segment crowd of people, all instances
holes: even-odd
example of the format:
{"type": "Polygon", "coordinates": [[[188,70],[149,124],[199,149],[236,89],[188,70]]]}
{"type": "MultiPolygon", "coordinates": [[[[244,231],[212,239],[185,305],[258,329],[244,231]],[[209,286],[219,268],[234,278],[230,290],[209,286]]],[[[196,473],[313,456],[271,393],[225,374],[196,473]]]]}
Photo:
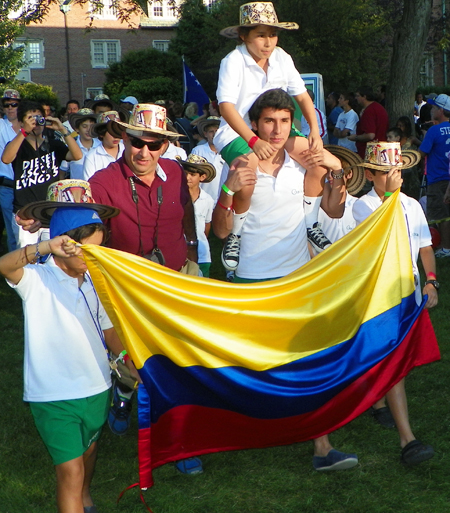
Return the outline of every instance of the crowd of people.
{"type": "MultiPolygon", "coordinates": [[[[422,293],[428,295],[427,308],[438,304],[435,257],[450,257],[450,181],[447,145],[450,141],[450,97],[443,95],[417,96],[416,106],[410,106],[419,123],[417,131],[406,115],[390,125],[387,112],[370,87],[360,87],[356,92],[330,92],[326,98],[327,114],[318,111],[290,56],[277,46],[279,30],[296,30],[296,23],[279,23],[273,5],[267,1],[242,5],[240,24],[220,32],[242,43],[221,62],[217,100],[205,105],[200,116],[196,104],[184,105],[169,100],[152,103],[130,96],[116,103],[104,94],[83,104],[70,98],[61,119],[53,115],[49,107],[23,98],[14,89],[6,89],[1,99],[4,117],[0,121],[0,201],[9,252],[0,259],[0,272],[23,299],[25,312],[26,367],[24,400],[30,402],[35,422],[56,467],[59,512],[97,512],[89,492],[101,428],[106,421],[117,436],[129,430],[132,399],[140,378],[98,299],[80,252],[79,243],[102,244],[149,259],[178,272],[209,278],[211,257],[208,239],[211,227],[223,244],[222,261],[229,280],[246,283],[276,279],[293,272],[360,224],[400,187],[403,209],[413,228],[409,232],[418,303],[422,293]],[[45,387],[38,356],[43,354],[66,379],[45,387]],[[434,254],[428,223],[436,223],[442,247],[434,254]],[[59,328],[36,330],[39,315],[54,319],[59,328]],[[295,127],[293,98],[301,109],[305,123],[295,127]],[[417,263],[419,255],[428,279],[421,287],[417,263]],[[425,174],[427,182],[426,195],[418,180],[425,174]],[[88,358],[95,371],[85,372],[88,358]],[[419,170],[420,153],[427,165],[419,170]],[[374,186],[364,190],[366,179],[374,186]],[[114,377],[110,400],[111,371],[114,377]],[[126,379],[120,379],[119,365],[126,379]]],[[[409,424],[403,379],[371,409],[375,420],[387,427],[398,426],[402,462],[413,465],[433,457],[433,447],[416,440],[409,424]]],[[[348,469],[358,464],[358,456],[334,450],[327,435],[314,440],[313,466],[319,471],[348,469]]],[[[203,465],[199,457],[175,462],[181,473],[200,473],[203,465]]]]}

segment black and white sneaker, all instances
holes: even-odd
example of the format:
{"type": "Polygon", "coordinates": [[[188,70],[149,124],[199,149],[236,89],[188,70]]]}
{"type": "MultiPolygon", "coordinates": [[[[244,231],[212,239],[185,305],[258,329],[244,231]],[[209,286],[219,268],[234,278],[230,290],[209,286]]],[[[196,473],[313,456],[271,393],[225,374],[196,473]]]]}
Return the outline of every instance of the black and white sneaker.
{"type": "Polygon", "coordinates": [[[240,236],[230,233],[223,248],[221,256],[222,263],[226,270],[231,271],[235,271],[238,266],[239,261],[240,243],[240,236]]]}
{"type": "Polygon", "coordinates": [[[307,228],[307,237],[309,241],[313,247],[317,252],[321,252],[327,248],[332,244],[322,231],[320,223],[316,222],[312,228],[307,228]]]}

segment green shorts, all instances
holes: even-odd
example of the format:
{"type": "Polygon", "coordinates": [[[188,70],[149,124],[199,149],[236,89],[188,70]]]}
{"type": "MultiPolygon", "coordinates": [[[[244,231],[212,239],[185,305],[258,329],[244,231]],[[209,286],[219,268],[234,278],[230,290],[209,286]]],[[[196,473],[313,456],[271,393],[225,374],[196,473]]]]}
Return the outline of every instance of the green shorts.
{"type": "Polygon", "coordinates": [[[254,283],[259,283],[268,281],[272,281],[280,278],[276,278],[256,279],[251,279],[241,278],[235,275],[233,282],[234,283],[241,283],[245,284],[245,283],[249,284],[254,283]]]}
{"type": "Polygon", "coordinates": [[[210,273],[210,269],[211,263],[200,263],[198,264],[201,271],[202,271],[203,277],[209,278],[210,273]]]}
{"type": "Polygon", "coordinates": [[[99,394],[86,398],[62,401],[44,402],[29,402],[31,410],[38,431],[46,446],[55,465],[61,464],[83,455],[93,442],[97,441],[101,433],[102,427],[105,423],[110,405],[110,389],[99,394]]]}
{"type": "MultiPolygon", "coordinates": [[[[234,159],[242,155],[249,153],[251,150],[245,140],[241,137],[237,137],[223,148],[220,153],[225,162],[230,166],[234,159]]],[[[305,137],[301,132],[296,129],[294,125],[292,125],[289,137],[293,137],[298,136],[305,137]]]]}

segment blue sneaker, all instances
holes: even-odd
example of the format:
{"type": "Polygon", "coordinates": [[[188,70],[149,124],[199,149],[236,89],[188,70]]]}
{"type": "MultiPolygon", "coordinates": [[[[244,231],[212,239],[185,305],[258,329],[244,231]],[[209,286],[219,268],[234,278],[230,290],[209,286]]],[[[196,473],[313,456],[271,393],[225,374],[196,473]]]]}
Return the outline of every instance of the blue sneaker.
{"type": "Polygon", "coordinates": [[[199,474],[203,472],[202,461],[198,457],[194,457],[181,460],[177,461],[175,465],[178,470],[182,473],[192,475],[199,474]]]}
{"type": "Polygon", "coordinates": [[[120,396],[118,390],[117,381],[114,379],[113,390],[113,396],[110,409],[108,415],[108,424],[112,432],[117,435],[124,435],[130,427],[131,420],[130,416],[132,407],[131,400],[120,396]]]}
{"type": "Polygon", "coordinates": [[[358,464],[358,458],[356,454],[348,454],[332,449],[325,457],[313,456],[313,465],[316,471],[322,471],[343,470],[352,468],[358,464]]]}

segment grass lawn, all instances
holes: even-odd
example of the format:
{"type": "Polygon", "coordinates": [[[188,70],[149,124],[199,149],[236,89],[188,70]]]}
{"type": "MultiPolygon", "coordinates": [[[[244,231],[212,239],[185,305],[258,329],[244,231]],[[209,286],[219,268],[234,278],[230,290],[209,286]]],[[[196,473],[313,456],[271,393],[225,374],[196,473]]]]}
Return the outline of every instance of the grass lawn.
{"type": "MultiPolygon", "coordinates": [[[[438,261],[438,278],[441,284],[440,303],[431,315],[442,353],[441,361],[413,371],[406,380],[412,428],[417,437],[435,448],[435,458],[414,468],[405,468],[400,462],[400,449],[396,430],[387,430],[375,424],[369,415],[365,414],[331,435],[331,441],[340,450],[358,453],[360,463],[355,469],[322,475],[312,469],[312,443],[308,442],[284,447],[213,454],[202,456],[205,471],[202,475],[189,477],[179,474],[171,463],[154,471],[155,486],[143,495],[154,513],[410,513],[448,513],[450,509],[450,435],[450,367],[448,358],[450,313],[450,260],[438,261]]],[[[28,406],[22,402],[23,326],[21,300],[0,278],[0,335],[3,365],[0,386],[3,418],[0,422],[0,513],[56,513],[54,469],[45,448],[35,428],[28,406]]],[[[116,501],[120,491],[138,480],[136,409],[129,434],[119,438],[105,428],[100,443],[98,464],[91,492],[100,513],[141,513],[145,511],[136,489],[127,492],[118,506],[116,501]]],[[[212,277],[223,278],[220,266],[216,263],[212,270],[212,277]]],[[[219,242],[213,243],[213,259],[218,262],[219,242]]]]}

